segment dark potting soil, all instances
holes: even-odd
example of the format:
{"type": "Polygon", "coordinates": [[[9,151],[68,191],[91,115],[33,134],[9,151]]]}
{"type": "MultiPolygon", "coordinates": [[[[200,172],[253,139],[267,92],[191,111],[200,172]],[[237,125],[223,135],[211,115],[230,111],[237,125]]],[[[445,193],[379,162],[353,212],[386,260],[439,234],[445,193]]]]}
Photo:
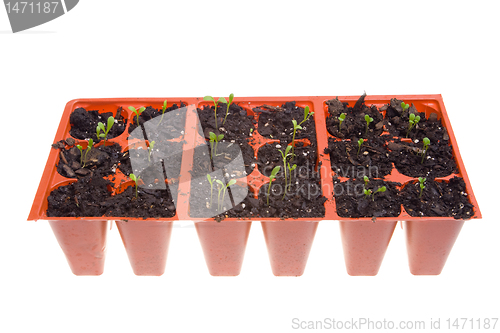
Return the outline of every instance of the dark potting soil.
{"type": "Polygon", "coordinates": [[[125,160],[121,151],[121,146],[116,143],[109,145],[101,145],[97,147],[92,147],[88,152],[85,148],[81,152],[76,146],[60,149],[60,157],[59,162],[56,167],[59,174],[68,178],[81,178],[89,175],[94,174],[100,177],[104,177],[109,175],[115,173],[117,166],[125,160]]]}
{"type": "MultiPolygon", "coordinates": [[[[282,141],[291,141],[293,136],[293,126],[292,119],[295,119],[299,125],[304,119],[304,108],[297,106],[295,101],[287,102],[280,107],[275,107],[264,105],[253,109],[254,113],[259,115],[258,126],[257,132],[266,138],[275,139],[282,141]]],[[[310,118],[301,124],[302,129],[298,129],[296,132],[295,139],[301,139],[306,138],[312,141],[316,142],[316,132],[314,118],[313,114],[310,118]]]]}
{"type": "Polygon", "coordinates": [[[333,136],[344,139],[351,139],[356,141],[360,138],[369,138],[381,135],[384,130],[384,121],[383,116],[379,111],[376,106],[372,105],[370,108],[364,104],[364,94],[353,107],[349,107],[347,102],[342,102],[338,100],[338,98],[327,101],[326,103],[328,107],[329,115],[326,120],[327,129],[333,136]],[[345,119],[340,126],[339,116],[343,113],[347,114],[346,115],[345,119]],[[365,115],[369,115],[373,120],[367,127],[367,123],[365,119],[365,115]]]}
{"type": "Polygon", "coordinates": [[[398,187],[402,184],[391,182],[386,182],[382,180],[369,180],[366,189],[371,190],[373,194],[368,196],[364,194],[365,184],[362,179],[349,180],[345,182],[334,182],[334,188],[336,208],[337,214],[341,217],[353,218],[368,217],[396,217],[400,215],[401,211],[401,204],[398,187]],[[386,186],[386,191],[374,193],[383,186],[386,186]]]}
{"type": "Polygon", "coordinates": [[[401,192],[402,201],[405,209],[408,214],[413,217],[430,216],[454,217],[456,219],[469,219],[473,217],[474,213],[473,205],[469,201],[464,180],[459,177],[453,177],[448,182],[444,181],[434,181],[429,179],[424,182],[425,187],[422,191],[422,195],[420,197],[420,183],[417,181],[413,183],[408,183],[401,192]]]}
{"type": "Polygon", "coordinates": [[[111,196],[109,189],[111,182],[100,177],[88,176],[77,181],[65,186],[61,186],[51,192],[48,198],[48,202],[47,217],[92,217],[105,215],[106,208],[105,203],[111,196]]]}
{"type": "Polygon", "coordinates": [[[364,142],[359,147],[358,140],[346,141],[338,141],[329,137],[328,146],[325,150],[325,154],[330,154],[331,168],[335,171],[336,176],[348,178],[361,178],[366,175],[370,178],[382,178],[391,173],[393,166],[393,156],[387,147],[385,138],[374,136],[364,142]]]}
{"type": "MultiPolygon", "coordinates": [[[[165,112],[163,113],[162,109],[156,109],[151,106],[147,106],[145,110],[139,115],[138,120],[143,131],[135,132],[139,134],[128,138],[130,139],[135,137],[142,140],[156,141],[160,141],[164,139],[170,139],[180,137],[185,129],[185,111],[179,110],[187,105],[180,100],[180,106],[174,103],[171,107],[166,108],[165,112]],[[155,119],[154,122],[150,120],[155,119]],[[161,118],[164,113],[163,119],[161,118]]],[[[134,113],[133,120],[130,125],[128,131],[130,135],[138,126],[137,121],[137,117],[134,113]]]]}
{"type": "Polygon", "coordinates": [[[198,115],[202,129],[206,139],[210,138],[209,132],[213,132],[217,135],[223,134],[225,140],[242,140],[250,137],[250,133],[254,131],[256,122],[252,114],[248,114],[246,109],[234,103],[230,105],[228,114],[226,118],[227,104],[219,103],[217,109],[217,127],[215,123],[215,106],[205,106],[197,109],[198,115]]]}
{"type": "Polygon", "coordinates": [[[127,114],[120,106],[114,115],[110,112],[100,113],[96,110],[87,111],[85,108],[78,108],[73,111],[70,116],[70,122],[71,126],[70,135],[74,138],[82,140],[87,140],[91,138],[93,139],[94,143],[101,141],[101,138],[97,138],[96,129],[100,121],[107,127],[107,120],[110,116],[114,116],[115,122],[107,136],[107,139],[109,139],[117,137],[123,133],[127,123],[127,119],[123,116],[127,114]]]}

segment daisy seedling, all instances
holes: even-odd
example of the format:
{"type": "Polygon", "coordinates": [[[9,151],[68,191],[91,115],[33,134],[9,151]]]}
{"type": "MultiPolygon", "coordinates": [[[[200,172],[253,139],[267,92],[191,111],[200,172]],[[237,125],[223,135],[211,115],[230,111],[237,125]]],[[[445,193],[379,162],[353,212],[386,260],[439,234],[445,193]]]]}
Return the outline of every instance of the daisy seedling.
{"type": "Polygon", "coordinates": [[[269,177],[269,182],[267,194],[267,205],[269,206],[270,189],[271,189],[272,182],[276,177],[277,174],[280,170],[280,166],[276,166],[272,171],[270,176],[269,177]]]}
{"type": "Polygon", "coordinates": [[[411,105],[404,103],[406,102],[401,102],[402,112],[403,115],[404,113],[410,106],[411,105]]]}
{"type": "Polygon", "coordinates": [[[341,132],[341,130],[342,124],[346,117],[346,113],[342,113],[338,118],[339,122],[339,132],[341,132]]]}
{"type": "Polygon", "coordinates": [[[367,135],[369,130],[369,124],[375,120],[367,114],[366,114],[364,118],[366,122],[366,128],[365,135],[367,135]]]}
{"type": "Polygon", "coordinates": [[[406,137],[407,139],[410,132],[419,122],[421,118],[421,117],[417,115],[417,116],[413,113],[412,112],[409,116],[409,126],[406,135],[406,137]]]}
{"type": "Polygon", "coordinates": [[[225,118],[224,119],[223,124],[225,124],[226,120],[229,110],[229,108],[233,100],[234,96],[234,95],[232,92],[229,96],[228,103],[225,105],[227,105],[225,118]]]}
{"type": "Polygon", "coordinates": [[[294,171],[296,169],[297,165],[295,164],[292,166],[291,167],[289,162],[288,164],[288,168],[289,180],[288,187],[292,186],[291,185],[292,177],[292,171],[294,171]]]}
{"type": "Polygon", "coordinates": [[[364,182],[364,188],[367,188],[369,180],[369,177],[368,176],[364,176],[363,178],[364,182]]]}
{"type": "Polygon", "coordinates": [[[358,144],[358,148],[357,155],[359,155],[361,147],[364,142],[364,139],[360,138],[357,142],[358,144]]]}
{"type": "Polygon", "coordinates": [[[225,98],[224,97],[220,97],[217,102],[212,96],[206,96],[202,99],[206,101],[211,101],[214,103],[215,109],[214,114],[215,112],[215,124],[216,128],[218,128],[217,121],[217,108],[218,104],[222,102],[223,103],[227,104],[227,102],[225,98]]]}
{"type": "Polygon", "coordinates": [[[281,154],[284,168],[285,188],[285,189],[283,197],[284,198],[287,192],[288,177],[287,176],[287,160],[290,155],[290,150],[292,149],[292,145],[288,145],[284,152],[284,154],[282,150],[278,150],[280,153],[281,154]]]}
{"type": "MultiPolygon", "coordinates": [[[[86,164],[87,160],[87,156],[88,152],[92,149],[93,145],[93,138],[89,139],[87,148],[83,156],[83,163],[82,168],[84,168],[86,164]]],[[[81,146],[78,148],[81,152],[82,154],[83,152],[81,146]]],[[[79,146],[78,144],[77,148],[79,146]]]]}
{"type": "Polygon", "coordinates": [[[165,112],[167,108],[167,101],[166,99],[163,103],[162,108],[162,115],[159,122],[158,122],[157,126],[162,122],[165,112]]]}
{"type": "Polygon", "coordinates": [[[82,165],[83,161],[83,147],[80,145],[76,145],[76,146],[80,152],[81,156],[80,157],[80,165],[82,165]]]}
{"type": "Polygon", "coordinates": [[[96,128],[97,139],[103,139],[104,143],[106,142],[108,134],[114,124],[114,120],[115,120],[113,116],[109,116],[107,120],[107,126],[105,129],[105,125],[101,122],[99,122],[96,128]],[[102,130],[102,134],[101,132],[102,130]]]}
{"type": "Polygon", "coordinates": [[[141,113],[145,110],[145,107],[141,107],[138,109],[134,108],[133,106],[129,106],[128,109],[133,112],[136,116],[137,121],[137,125],[140,126],[139,121],[139,117],[141,113]]]}
{"type": "Polygon", "coordinates": [[[372,193],[372,200],[373,202],[375,198],[375,194],[381,192],[385,192],[386,190],[386,186],[382,186],[380,187],[375,191],[372,193]]]}
{"type": "Polygon", "coordinates": [[[295,143],[295,139],[296,131],[300,129],[301,131],[302,129],[301,125],[305,122],[313,115],[314,115],[314,112],[310,112],[310,110],[309,106],[306,106],[304,109],[304,116],[303,120],[299,123],[294,119],[292,120],[293,128],[292,147],[292,159],[294,155],[295,157],[294,151],[295,143]]]}
{"type": "Polygon", "coordinates": [[[217,156],[216,152],[218,143],[225,137],[223,136],[225,135],[221,134],[217,136],[215,133],[211,132],[209,134],[209,138],[211,150],[211,158],[213,159],[214,156],[217,156]]]}
{"type": "Polygon", "coordinates": [[[151,141],[149,144],[148,151],[148,161],[151,162],[151,157],[152,153],[155,143],[155,141],[151,141]]]}
{"type": "Polygon", "coordinates": [[[140,176],[138,177],[136,177],[136,175],[132,173],[130,173],[129,178],[133,181],[135,182],[135,196],[137,199],[138,195],[138,182],[140,178],[140,176]]]}
{"type": "Polygon", "coordinates": [[[366,199],[372,194],[372,190],[364,188],[363,192],[365,196],[365,200],[366,199]]]}
{"type": "Polygon", "coordinates": [[[212,208],[213,189],[213,181],[210,175],[211,174],[207,174],[207,179],[210,184],[211,188],[210,193],[210,208],[212,208]]]}
{"type": "Polygon", "coordinates": [[[216,180],[216,182],[220,185],[218,195],[218,210],[222,210],[223,208],[224,200],[227,189],[228,188],[236,183],[236,181],[235,179],[231,179],[227,184],[225,184],[220,180],[216,180]],[[222,201],[220,195],[222,191],[222,201]]]}
{"type": "Polygon", "coordinates": [[[423,139],[423,146],[422,155],[421,164],[423,164],[425,156],[430,144],[430,139],[426,137],[424,138],[423,139]]]}
{"type": "Polygon", "coordinates": [[[426,180],[426,178],[422,177],[420,177],[418,178],[420,190],[419,198],[421,198],[423,193],[424,188],[425,190],[425,186],[424,184],[426,180]]]}

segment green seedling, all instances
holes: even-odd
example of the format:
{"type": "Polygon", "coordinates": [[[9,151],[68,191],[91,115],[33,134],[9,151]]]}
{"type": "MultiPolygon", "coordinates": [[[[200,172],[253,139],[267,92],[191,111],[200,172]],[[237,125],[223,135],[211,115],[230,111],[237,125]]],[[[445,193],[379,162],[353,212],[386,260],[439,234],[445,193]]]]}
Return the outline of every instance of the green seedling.
{"type": "Polygon", "coordinates": [[[226,113],[223,123],[224,125],[226,121],[226,120],[229,110],[229,108],[233,100],[234,96],[234,95],[232,92],[229,96],[229,99],[227,104],[226,113]]]}
{"type": "Polygon", "coordinates": [[[209,182],[211,187],[210,194],[210,208],[212,208],[212,203],[213,199],[212,201],[213,195],[213,181],[210,175],[211,174],[207,174],[207,179],[209,182]]]}
{"type": "Polygon", "coordinates": [[[366,189],[363,190],[364,196],[365,194],[365,199],[366,199],[372,194],[372,190],[364,188],[366,189]]]}
{"type": "Polygon", "coordinates": [[[104,124],[101,122],[99,122],[96,128],[97,139],[103,139],[104,143],[106,142],[108,133],[114,124],[114,118],[113,116],[109,116],[107,120],[107,127],[105,128],[104,124]],[[101,132],[102,130],[102,134],[101,132]]]}
{"type": "Polygon", "coordinates": [[[369,177],[365,176],[363,177],[364,183],[364,188],[367,188],[369,180],[369,177]]]}
{"type": "Polygon", "coordinates": [[[313,115],[314,115],[314,112],[310,112],[310,110],[309,106],[306,106],[304,109],[304,116],[303,120],[299,123],[294,119],[292,120],[293,128],[292,147],[292,160],[295,155],[294,153],[295,141],[296,131],[298,130],[302,130],[302,129],[301,125],[305,122],[313,115]]]}
{"type": "Polygon", "coordinates": [[[253,130],[253,128],[250,128],[250,130],[249,135],[252,136],[253,130]]]}
{"type": "Polygon", "coordinates": [[[367,114],[366,114],[364,118],[366,122],[366,128],[365,135],[367,135],[369,130],[369,124],[375,120],[367,114]]]}
{"type": "Polygon", "coordinates": [[[235,179],[231,179],[227,184],[225,184],[220,180],[216,180],[216,181],[220,186],[218,194],[218,209],[219,211],[223,209],[224,200],[225,198],[225,194],[227,190],[227,188],[235,184],[236,182],[236,180],[235,179]],[[222,201],[220,195],[222,191],[222,201]]]}
{"type": "Polygon", "coordinates": [[[213,159],[214,156],[217,156],[216,152],[218,143],[225,137],[223,136],[225,135],[221,134],[217,136],[215,133],[211,132],[209,134],[209,138],[211,150],[211,158],[213,159]]]}
{"type": "Polygon", "coordinates": [[[288,145],[284,152],[284,154],[282,150],[277,150],[281,153],[284,169],[285,186],[285,190],[283,196],[283,200],[287,192],[288,177],[287,176],[287,160],[290,155],[290,150],[292,149],[292,145],[288,145]]]}
{"type": "Polygon", "coordinates": [[[226,99],[224,97],[220,97],[217,102],[212,96],[205,96],[203,99],[206,101],[211,101],[214,103],[215,109],[214,114],[215,112],[215,124],[216,128],[218,128],[217,121],[217,107],[220,102],[228,104],[227,103],[226,99]]]}
{"type": "Polygon", "coordinates": [[[372,201],[374,201],[375,195],[376,193],[381,192],[385,192],[386,190],[386,186],[381,186],[383,187],[380,187],[375,191],[372,193],[372,201]]]}
{"type": "Polygon", "coordinates": [[[292,186],[291,185],[292,177],[292,171],[294,171],[296,169],[297,165],[295,164],[292,166],[291,167],[289,162],[288,164],[288,168],[289,180],[288,187],[292,186]]]}
{"type": "Polygon", "coordinates": [[[134,108],[133,106],[129,106],[128,109],[133,112],[136,116],[137,121],[137,125],[140,126],[139,119],[140,114],[145,110],[145,107],[141,107],[138,109],[134,108]]]}
{"type": "Polygon", "coordinates": [[[357,142],[358,144],[358,148],[357,155],[359,155],[361,147],[361,146],[364,142],[364,139],[360,138],[357,142]]]}
{"type": "Polygon", "coordinates": [[[81,156],[80,157],[80,165],[82,165],[83,161],[83,147],[80,145],[76,145],[76,146],[80,152],[81,156]]]}
{"type": "Polygon", "coordinates": [[[86,148],[83,160],[83,166],[81,167],[85,167],[87,159],[87,155],[90,150],[92,149],[93,145],[93,139],[91,139],[93,138],[89,139],[87,149],[86,148]]]}
{"type": "Polygon", "coordinates": [[[425,189],[425,185],[424,184],[426,180],[427,179],[423,177],[419,177],[418,180],[419,181],[420,193],[419,198],[421,198],[423,194],[423,190],[425,189]]]}
{"type": "Polygon", "coordinates": [[[409,126],[406,135],[407,139],[409,134],[409,133],[413,127],[415,127],[419,122],[421,118],[421,117],[417,115],[417,116],[413,113],[412,112],[409,116],[409,126]]]}
{"type": "Polygon", "coordinates": [[[151,157],[152,153],[155,143],[155,141],[151,141],[149,144],[148,151],[148,161],[151,162],[151,157]]]}
{"type": "Polygon", "coordinates": [[[130,173],[129,178],[133,181],[135,182],[135,196],[137,199],[138,195],[138,184],[140,177],[141,176],[137,177],[132,173],[130,173]]]}
{"type": "Polygon", "coordinates": [[[342,124],[346,117],[346,113],[342,113],[338,118],[339,122],[339,132],[341,132],[341,130],[342,124]]]}
{"type": "Polygon", "coordinates": [[[430,144],[430,139],[426,137],[424,138],[423,139],[423,146],[422,155],[421,164],[423,164],[425,156],[430,144]]]}
{"type": "Polygon", "coordinates": [[[167,101],[166,99],[163,103],[162,108],[162,115],[159,122],[158,122],[157,126],[162,122],[165,112],[167,108],[167,101]]]}
{"type": "Polygon", "coordinates": [[[402,114],[404,114],[404,113],[410,106],[410,105],[403,102],[401,102],[401,106],[403,110],[402,109],[402,114]]]}
{"type": "Polygon", "coordinates": [[[269,182],[267,194],[267,205],[269,206],[270,189],[271,189],[272,182],[276,177],[277,174],[280,170],[280,166],[276,166],[272,171],[270,176],[269,177],[269,182]]]}

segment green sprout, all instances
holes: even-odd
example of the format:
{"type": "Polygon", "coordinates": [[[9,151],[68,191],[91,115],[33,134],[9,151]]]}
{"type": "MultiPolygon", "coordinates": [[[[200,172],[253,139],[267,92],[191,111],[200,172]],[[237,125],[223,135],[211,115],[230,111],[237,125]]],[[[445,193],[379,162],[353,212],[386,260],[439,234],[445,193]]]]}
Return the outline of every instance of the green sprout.
{"type": "Polygon", "coordinates": [[[91,139],[93,138],[89,139],[87,148],[86,148],[83,161],[83,165],[82,167],[84,168],[86,164],[87,160],[87,156],[88,152],[92,149],[93,145],[93,139],[91,139]]]}
{"type": "Polygon", "coordinates": [[[294,153],[295,141],[296,131],[298,130],[302,130],[301,124],[302,124],[308,120],[313,114],[314,116],[314,112],[310,112],[310,110],[309,106],[306,106],[304,109],[304,116],[303,120],[299,123],[294,119],[292,120],[293,128],[292,147],[292,159],[295,155],[294,153]]]}
{"type": "MultiPolygon", "coordinates": [[[[285,187],[283,198],[283,200],[287,192],[288,177],[287,176],[287,160],[290,155],[290,150],[292,149],[292,145],[288,145],[284,152],[284,154],[282,150],[278,150],[280,153],[282,157],[284,169],[285,187]]],[[[291,176],[290,179],[291,181],[291,176]]]]}
{"type": "Polygon", "coordinates": [[[105,128],[104,124],[101,122],[99,122],[96,128],[97,139],[101,139],[102,138],[104,142],[105,143],[107,139],[107,136],[109,132],[114,124],[114,118],[113,116],[109,116],[107,120],[107,128],[105,128]],[[102,131],[103,133],[100,132],[102,131]]]}
{"type": "Polygon", "coordinates": [[[288,187],[292,186],[291,185],[292,177],[292,171],[294,171],[296,169],[297,165],[295,164],[292,166],[291,167],[289,162],[288,164],[288,168],[289,180],[288,187]]]}
{"type": "Polygon", "coordinates": [[[207,174],[207,178],[209,182],[211,187],[210,196],[210,208],[212,208],[212,204],[213,192],[213,181],[210,175],[211,174],[207,174]]]}
{"type": "Polygon", "coordinates": [[[363,177],[364,183],[364,188],[367,188],[369,180],[369,177],[365,176],[363,177]]]}
{"type": "Polygon", "coordinates": [[[234,95],[232,92],[229,96],[229,100],[227,104],[225,105],[227,105],[225,118],[224,119],[223,124],[225,124],[227,116],[229,112],[229,108],[233,100],[234,96],[234,95]]]}
{"type": "Polygon", "coordinates": [[[162,108],[162,115],[159,122],[158,122],[157,126],[162,122],[165,112],[167,108],[167,101],[166,99],[163,103],[162,108]]]}
{"type": "Polygon", "coordinates": [[[346,117],[346,113],[342,113],[338,118],[339,122],[339,132],[341,132],[341,130],[342,124],[346,117]]]}
{"type": "Polygon", "coordinates": [[[276,166],[272,171],[270,176],[269,177],[269,182],[267,194],[267,204],[269,207],[269,201],[271,185],[273,180],[275,179],[277,174],[280,170],[280,166],[276,166]]]}
{"type": "Polygon", "coordinates": [[[364,139],[360,138],[357,142],[358,144],[358,148],[357,155],[359,155],[361,147],[361,146],[364,142],[364,139]]]}
{"type": "Polygon", "coordinates": [[[215,109],[215,124],[216,128],[218,127],[217,122],[217,108],[218,104],[222,102],[223,103],[227,104],[227,102],[225,98],[224,97],[220,97],[217,102],[212,96],[206,96],[202,99],[206,101],[211,101],[214,103],[215,109]]]}
{"type": "Polygon", "coordinates": [[[418,177],[419,185],[420,189],[420,193],[419,198],[421,198],[423,193],[423,191],[425,188],[424,182],[426,181],[426,178],[422,177],[418,177]]]}
{"type": "Polygon", "coordinates": [[[83,161],[83,148],[82,146],[78,144],[77,146],[76,144],[76,146],[80,152],[81,156],[80,157],[80,165],[82,165],[83,161]]]}
{"type": "Polygon", "coordinates": [[[225,195],[227,188],[235,184],[236,182],[236,180],[235,179],[231,179],[226,185],[220,180],[216,180],[216,181],[220,186],[218,194],[218,209],[219,211],[223,209],[223,207],[225,195]],[[222,201],[220,195],[222,191],[222,201]]]}
{"type": "Polygon", "coordinates": [[[380,187],[375,191],[372,193],[372,201],[376,200],[375,199],[375,194],[379,192],[385,192],[386,190],[386,186],[381,186],[383,187],[380,187]]]}
{"type": "Polygon", "coordinates": [[[213,159],[214,156],[217,156],[216,152],[218,143],[225,137],[223,136],[225,135],[221,134],[217,136],[215,133],[211,132],[209,134],[209,138],[211,150],[211,158],[213,159]]]}
{"type": "Polygon", "coordinates": [[[139,116],[145,109],[145,107],[141,107],[138,109],[134,108],[133,106],[129,106],[128,109],[133,112],[136,116],[137,121],[137,125],[140,126],[139,120],[139,116]]]}
{"type": "Polygon", "coordinates": [[[423,164],[425,156],[430,144],[430,139],[426,137],[424,138],[423,139],[423,146],[422,155],[421,164],[423,164]]]}
{"type": "Polygon", "coordinates": [[[366,199],[372,194],[372,190],[368,189],[365,188],[363,191],[363,192],[365,195],[365,199],[366,199]]]}
{"type": "Polygon", "coordinates": [[[249,135],[252,136],[253,130],[253,128],[250,128],[250,130],[249,135]]]}
{"type": "Polygon", "coordinates": [[[364,118],[366,122],[366,128],[365,135],[367,135],[369,130],[369,124],[375,120],[367,114],[366,114],[364,118]]]}
{"type": "Polygon", "coordinates": [[[419,122],[421,118],[421,117],[417,115],[416,117],[414,113],[411,113],[409,116],[409,126],[406,134],[406,138],[408,138],[409,133],[413,127],[417,125],[419,122]]]}
{"type": "Polygon", "coordinates": [[[140,178],[140,176],[138,177],[132,173],[130,173],[129,178],[133,181],[135,182],[135,196],[137,199],[138,195],[138,182],[140,178]]]}
{"type": "Polygon", "coordinates": [[[149,144],[148,151],[148,161],[151,162],[151,157],[152,153],[155,143],[155,141],[151,141],[149,144]]]}
{"type": "Polygon", "coordinates": [[[401,106],[403,110],[402,113],[403,115],[404,113],[410,106],[410,105],[403,102],[401,102],[401,106]]]}

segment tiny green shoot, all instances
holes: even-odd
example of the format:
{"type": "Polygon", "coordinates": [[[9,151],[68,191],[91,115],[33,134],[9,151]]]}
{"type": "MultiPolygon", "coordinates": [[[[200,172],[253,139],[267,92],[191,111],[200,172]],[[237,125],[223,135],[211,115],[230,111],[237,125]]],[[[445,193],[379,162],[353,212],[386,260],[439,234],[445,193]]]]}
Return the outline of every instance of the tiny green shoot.
{"type": "Polygon", "coordinates": [[[364,176],[363,178],[364,182],[364,188],[367,188],[369,180],[369,177],[368,176],[364,176]]]}
{"type": "Polygon", "coordinates": [[[220,180],[216,180],[216,182],[220,185],[218,193],[218,209],[219,211],[223,209],[223,207],[225,195],[227,188],[235,184],[236,182],[236,180],[235,179],[231,179],[227,184],[225,184],[220,180]],[[221,193],[223,194],[221,200],[221,193]]]}
{"type": "Polygon", "coordinates": [[[288,177],[287,176],[287,160],[290,155],[290,150],[292,149],[292,145],[288,145],[284,152],[284,154],[282,150],[278,150],[280,153],[282,157],[283,165],[284,169],[285,187],[283,198],[283,200],[287,192],[288,177]]]}
{"type": "Polygon", "coordinates": [[[129,178],[133,181],[135,182],[135,196],[137,199],[138,195],[138,183],[140,176],[138,177],[132,173],[130,173],[129,178]]]}
{"type": "Polygon", "coordinates": [[[369,130],[369,124],[375,120],[367,114],[366,114],[364,118],[366,122],[366,128],[365,135],[367,135],[369,130]]]}
{"type": "Polygon", "coordinates": [[[372,201],[374,201],[375,195],[376,193],[381,192],[385,192],[386,190],[386,186],[382,186],[380,187],[375,191],[372,193],[372,201]]]}
{"type": "Polygon", "coordinates": [[[364,196],[365,194],[365,199],[366,199],[372,194],[372,190],[364,188],[366,189],[363,190],[364,196]]]}
{"type": "Polygon", "coordinates": [[[87,160],[87,156],[88,152],[92,149],[93,145],[93,139],[91,139],[93,138],[89,139],[87,149],[85,151],[83,165],[82,167],[85,167],[87,160]]]}
{"type": "Polygon", "coordinates": [[[212,201],[213,195],[213,181],[210,175],[211,174],[207,174],[207,179],[209,182],[211,187],[210,194],[210,208],[212,208],[212,203],[213,199],[212,201]]]}
{"type": "Polygon", "coordinates": [[[81,156],[80,157],[80,165],[82,165],[83,161],[83,147],[80,145],[76,145],[76,146],[80,152],[81,156]]]}
{"type": "Polygon", "coordinates": [[[341,130],[342,124],[346,117],[346,113],[342,113],[338,118],[339,122],[339,132],[341,132],[341,130]]]}
{"type": "Polygon", "coordinates": [[[138,109],[134,108],[133,106],[129,106],[128,109],[133,112],[136,116],[137,121],[137,125],[140,126],[139,119],[140,114],[145,110],[145,107],[141,107],[138,109]]]}
{"type": "Polygon", "coordinates": [[[417,116],[413,113],[412,112],[409,116],[409,126],[406,135],[406,137],[407,139],[410,132],[419,122],[421,118],[421,117],[417,115],[417,116]]]}
{"type": "Polygon", "coordinates": [[[304,111],[304,116],[303,120],[299,123],[294,119],[292,120],[293,128],[292,147],[292,160],[295,155],[294,153],[295,141],[296,132],[297,130],[301,130],[304,129],[300,126],[305,122],[313,115],[314,115],[314,112],[310,112],[310,110],[309,106],[305,106],[304,111]]]}
{"type": "Polygon", "coordinates": [[[291,185],[292,177],[292,171],[294,171],[296,169],[297,165],[295,164],[292,166],[291,167],[289,162],[288,165],[288,170],[289,178],[288,187],[292,186],[291,185]]]}
{"type": "Polygon", "coordinates": [[[227,104],[227,102],[225,98],[224,97],[220,97],[217,102],[212,96],[206,96],[202,99],[206,101],[211,101],[214,103],[215,109],[214,114],[215,112],[215,124],[216,128],[218,128],[217,119],[217,108],[218,104],[222,102],[227,104]]]}
{"type": "Polygon", "coordinates": [[[402,112],[403,115],[404,113],[404,112],[408,109],[410,105],[403,102],[401,102],[402,112]]]}
{"type": "Polygon", "coordinates": [[[364,140],[365,139],[361,138],[357,141],[358,145],[358,148],[357,155],[359,155],[361,147],[361,146],[364,142],[364,140]]]}
{"type": "Polygon", "coordinates": [[[275,166],[272,171],[270,176],[269,177],[269,182],[267,194],[267,205],[269,206],[270,189],[271,189],[272,182],[276,177],[277,174],[280,170],[280,166],[275,166]]]}
{"type": "Polygon", "coordinates": [[[229,96],[228,103],[225,105],[227,105],[225,118],[224,119],[223,124],[225,124],[226,120],[229,110],[229,108],[233,100],[234,96],[234,95],[232,92],[229,96]]]}
{"type": "Polygon", "coordinates": [[[430,139],[426,137],[424,138],[423,139],[423,146],[422,155],[421,164],[423,164],[425,156],[430,144],[430,139]]]}
{"type": "Polygon", "coordinates": [[[157,126],[162,122],[165,112],[167,108],[167,101],[166,99],[163,103],[162,108],[162,115],[159,122],[158,122],[157,126]]]}
{"type": "Polygon", "coordinates": [[[224,138],[224,136],[223,134],[217,135],[215,133],[211,132],[209,134],[209,139],[211,150],[211,158],[213,159],[214,156],[218,156],[216,152],[218,143],[224,138]]]}
{"type": "Polygon", "coordinates": [[[108,134],[114,124],[114,118],[113,116],[109,116],[107,120],[107,125],[106,129],[104,125],[102,122],[98,122],[98,124],[96,128],[97,139],[103,139],[104,143],[106,142],[108,134]],[[100,132],[102,131],[103,133],[100,132]]]}
{"type": "Polygon", "coordinates": [[[154,148],[155,142],[156,141],[152,141],[149,143],[148,152],[148,161],[151,162],[151,156],[154,148]]]}
{"type": "Polygon", "coordinates": [[[426,180],[426,178],[422,177],[418,177],[419,185],[420,189],[420,193],[419,198],[421,198],[423,194],[423,190],[425,189],[425,185],[424,184],[426,180]]]}

